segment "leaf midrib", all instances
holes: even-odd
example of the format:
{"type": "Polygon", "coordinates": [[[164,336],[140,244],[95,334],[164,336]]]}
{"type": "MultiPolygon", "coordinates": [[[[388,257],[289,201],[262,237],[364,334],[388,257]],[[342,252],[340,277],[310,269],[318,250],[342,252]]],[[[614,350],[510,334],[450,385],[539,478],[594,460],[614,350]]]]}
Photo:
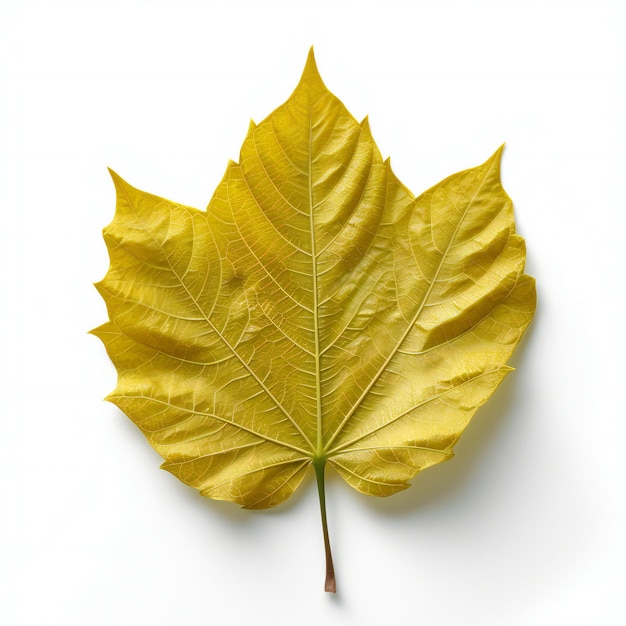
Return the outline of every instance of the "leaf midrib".
{"type": "Polygon", "coordinates": [[[319,301],[315,228],[314,215],[312,169],[313,133],[313,128],[310,96],[308,102],[309,137],[308,148],[308,192],[312,271],[314,340],[315,352],[314,356],[315,368],[316,402],[316,442],[315,457],[321,458],[324,452],[323,433],[323,423],[321,381],[320,361],[321,357],[319,331],[319,301]]]}

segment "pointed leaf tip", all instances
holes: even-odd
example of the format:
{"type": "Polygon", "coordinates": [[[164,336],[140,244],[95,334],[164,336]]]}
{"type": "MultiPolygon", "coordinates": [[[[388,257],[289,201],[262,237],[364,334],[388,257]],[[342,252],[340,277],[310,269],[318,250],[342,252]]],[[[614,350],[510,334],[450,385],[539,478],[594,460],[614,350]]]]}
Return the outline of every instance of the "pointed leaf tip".
{"type": "Polygon", "coordinates": [[[247,138],[251,137],[257,127],[257,126],[256,122],[252,119],[250,119],[246,135],[247,138]]]}
{"type": "Polygon", "coordinates": [[[505,143],[502,143],[493,154],[492,159],[499,161],[498,162],[498,164],[501,160],[502,154],[505,148],[505,143]]]}
{"type": "Polygon", "coordinates": [[[121,188],[123,184],[127,184],[121,176],[115,171],[112,168],[108,167],[107,168],[110,176],[113,181],[114,184],[116,189],[121,188]]]}
{"type": "Polygon", "coordinates": [[[492,167],[494,164],[497,172],[500,172],[502,154],[505,146],[504,143],[499,146],[491,156],[483,163],[482,167],[492,167]]]}
{"type": "Polygon", "coordinates": [[[314,46],[311,46],[308,53],[307,58],[307,60],[305,66],[305,70],[309,69],[313,71],[317,71],[317,66],[314,51],[314,46]]]}
{"type": "Polygon", "coordinates": [[[318,81],[323,84],[316,62],[313,45],[310,47],[304,69],[299,84],[302,85],[308,83],[310,84],[318,81]]]}

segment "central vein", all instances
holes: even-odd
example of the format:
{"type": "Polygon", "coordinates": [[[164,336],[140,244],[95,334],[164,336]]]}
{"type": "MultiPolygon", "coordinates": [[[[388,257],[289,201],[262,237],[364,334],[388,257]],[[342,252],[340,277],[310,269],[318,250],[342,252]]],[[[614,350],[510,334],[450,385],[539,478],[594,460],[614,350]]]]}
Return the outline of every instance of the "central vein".
{"type": "Polygon", "coordinates": [[[313,304],[314,346],[316,398],[317,410],[316,421],[317,427],[316,456],[321,457],[323,453],[322,412],[321,380],[320,371],[320,351],[319,328],[318,305],[319,299],[318,295],[317,270],[317,260],[314,215],[312,171],[312,164],[313,134],[310,104],[309,102],[309,135],[308,168],[309,213],[310,223],[311,245],[312,272],[313,304]]]}

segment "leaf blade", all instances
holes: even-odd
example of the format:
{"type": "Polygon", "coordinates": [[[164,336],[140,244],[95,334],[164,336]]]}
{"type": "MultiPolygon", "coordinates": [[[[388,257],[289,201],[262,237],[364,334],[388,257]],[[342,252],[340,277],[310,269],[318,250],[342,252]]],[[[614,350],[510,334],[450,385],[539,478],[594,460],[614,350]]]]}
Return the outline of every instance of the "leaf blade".
{"type": "MultiPolygon", "coordinates": [[[[164,468],[211,497],[230,499],[245,506],[263,501],[253,488],[250,492],[243,490],[237,478],[259,472],[265,478],[253,482],[268,490],[267,506],[272,506],[290,495],[302,478],[302,472],[291,475],[292,464],[301,464],[309,455],[308,444],[298,427],[266,388],[261,379],[249,371],[249,365],[236,349],[240,324],[231,309],[221,312],[216,309],[224,284],[222,271],[212,273],[220,279],[206,295],[207,277],[213,276],[209,266],[196,281],[190,274],[194,255],[174,260],[169,251],[183,247],[170,226],[174,222],[182,239],[203,243],[211,251],[206,215],[132,188],[119,177],[114,177],[119,192],[116,217],[105,233],[111,256],[111,267],[104,281],[98,285],[107,302],[111,322],[94,332],[103,340],[118,371],[118,388],[109,398],[134,421],[165,460],[164,468]],[[281,415],[272,419],[270,427],[249,417],[263,412],[281,415]],[[229,449],[247,449],[254,441],[263,454],[228,454],[229,449]],[[226,332],[218,326],[221,319],[231,317],[231,328],[226,332]],[[290,474],[282,489],[276,490],[275,483],[290,474]],[[163,212],[176,213],[176,219],[164,219],[163,212]],[[178,437],[173,448],[172,437],[178,437]],[[224,472],[231,472],[227,481],[224,472]]],[[[205,251],[193,262],[206,265],[212,258],[205,251]]]]}
{"type": "Polygon", "coordinates": [[[97,330],[118,370],[118,387],[110,399],[130,416],[165,460],[164,467],[208,497],[233,500],[248,508],[272,507],[290,496],[313,461],[330,462],[352,487],[371,495],[388,495],[406,487],[416,472],[452,457],[452,447],[473,415],[511,369],[504,365],[532,317],[536,299],[533,280],[524,274],[525,242],[515,233],[511,201],[502,188],[499,173],[501,148],[481,166],[455,174],[416,198],[395,176],[373,141],[367,119],[359,123],[324,85],[311,52],[300,82],[287,102],[258,124],[251,123],[238,163],[231,162],[205,213],[137,190],[113,173],[117,191],[117,214],[105,233],[112,266],[98,287],[108,304],[110,322],[97,330]]]}
{"type": "MultiPolygon", "coordinates": [[[[388,462],[388,470],[406,474],[406,478],[398,483],[398,489],[404,486],[404,482],[433,463],[428,459],[418,462],[406,452],[412,446],[434,448],[441,453],[448,453],[476,410],[493,392],[504,377],[496,372],[506,372],[503,366],[532,318],[535,304],[534,281],[523,274],[525,252],[522,239],[515,234],[511,202],[500,184],[499,161],[501,153],[500,148],[487,162],[477,168],[453,175],[415,200],[412,223],[418,225],[409,232],[417,276],[421,277],[421,287],[414,279],[410,284],[421,296],[404,331],[327,444],[329,458],[360,441],[382,447],[380,435],[368,442],[368,422],[376,423],[374,434],[399,421],[407,421],[411,415],[436,414],[435,429],[428,428],[422,416],[405,434],[394,431],[393,437],[383,443],[389,449],[404,445],[404,466],[414,468],[408,472],[398,470],[396,460],[388,462]],[[446,389],[446,400],[453,398],[456,386],[464,385],[466,396],[469,390],[461,375],[474,371],[476,380],[483,377],[490,382],[485,395],[480,393],[468,407],[450,412],[450,406],[440,407],[438,388],[446,389]],[[437,219],[426,219],[442,204],[454,208],[455,204],[463,207],[456,225],[444,220],[442,230],[449,232],[447,239],[436,231],[437,219]],[[463,242],[469,249],[469,254],[450,254],[454,241],[465,231],[463,242]],[[463,225],[463,221],[475,204],[483,205],[470,226],[463,225]],[[448,282],[455,282],[451,301],[446,291],[448,282]],[[431,261],[429,270],[418,265],[423,257],[431,261]],[[494,322],[500,325],[498,337],[491,336],[494,322]],[[489,265],[476,272],[477,261],[489,265]],[[510,306],[521,301],[523,306],[511,311],[510,306]],[[448,424],[459,425],[450,432],[445,431],[448,424]],[[440,276],[444,276],[443,287],[436,285],[440,276]],[[486,237],[490,228],[494,231],[491,239],[486,237]],[[500,228],[491,228],[500,218],[500,228]],[[412,386],[409,377],[420,382],[412,386]],[[473,184],[458,184],[471,179],[473,184]],[[476,254],[477,243],[482,244],[476,254]]],[[[367,482],[367,465],[375,467],[381,463],[375,454],[354,454],[356,466],[348,472],[345,466],[347,456],[343,455],[340,473],[354,488],[370,493],[367,487],[353,476],[359,467],[366,472],[359,477],[367,482]]],[[[389,488],[384,490],[387,495],[395,491],[389,488]]]]}

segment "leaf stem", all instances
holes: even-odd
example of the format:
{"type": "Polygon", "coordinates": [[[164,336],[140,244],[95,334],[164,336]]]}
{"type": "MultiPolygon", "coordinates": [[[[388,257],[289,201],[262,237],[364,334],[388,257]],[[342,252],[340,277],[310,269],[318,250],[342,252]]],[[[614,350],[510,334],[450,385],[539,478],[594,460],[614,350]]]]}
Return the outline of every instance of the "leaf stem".
{"type": "Polygon", "coordinates": [[[331,551],[327,522],[325,492],[325,478],[324,478],[326,459],[322,458],[320,459],[315,459],[313,463],[315,468],[320,506],[323,533],[326,559],[326,567],[325,592],[336,593],[336,584],[335,575],[331,551]]]}

